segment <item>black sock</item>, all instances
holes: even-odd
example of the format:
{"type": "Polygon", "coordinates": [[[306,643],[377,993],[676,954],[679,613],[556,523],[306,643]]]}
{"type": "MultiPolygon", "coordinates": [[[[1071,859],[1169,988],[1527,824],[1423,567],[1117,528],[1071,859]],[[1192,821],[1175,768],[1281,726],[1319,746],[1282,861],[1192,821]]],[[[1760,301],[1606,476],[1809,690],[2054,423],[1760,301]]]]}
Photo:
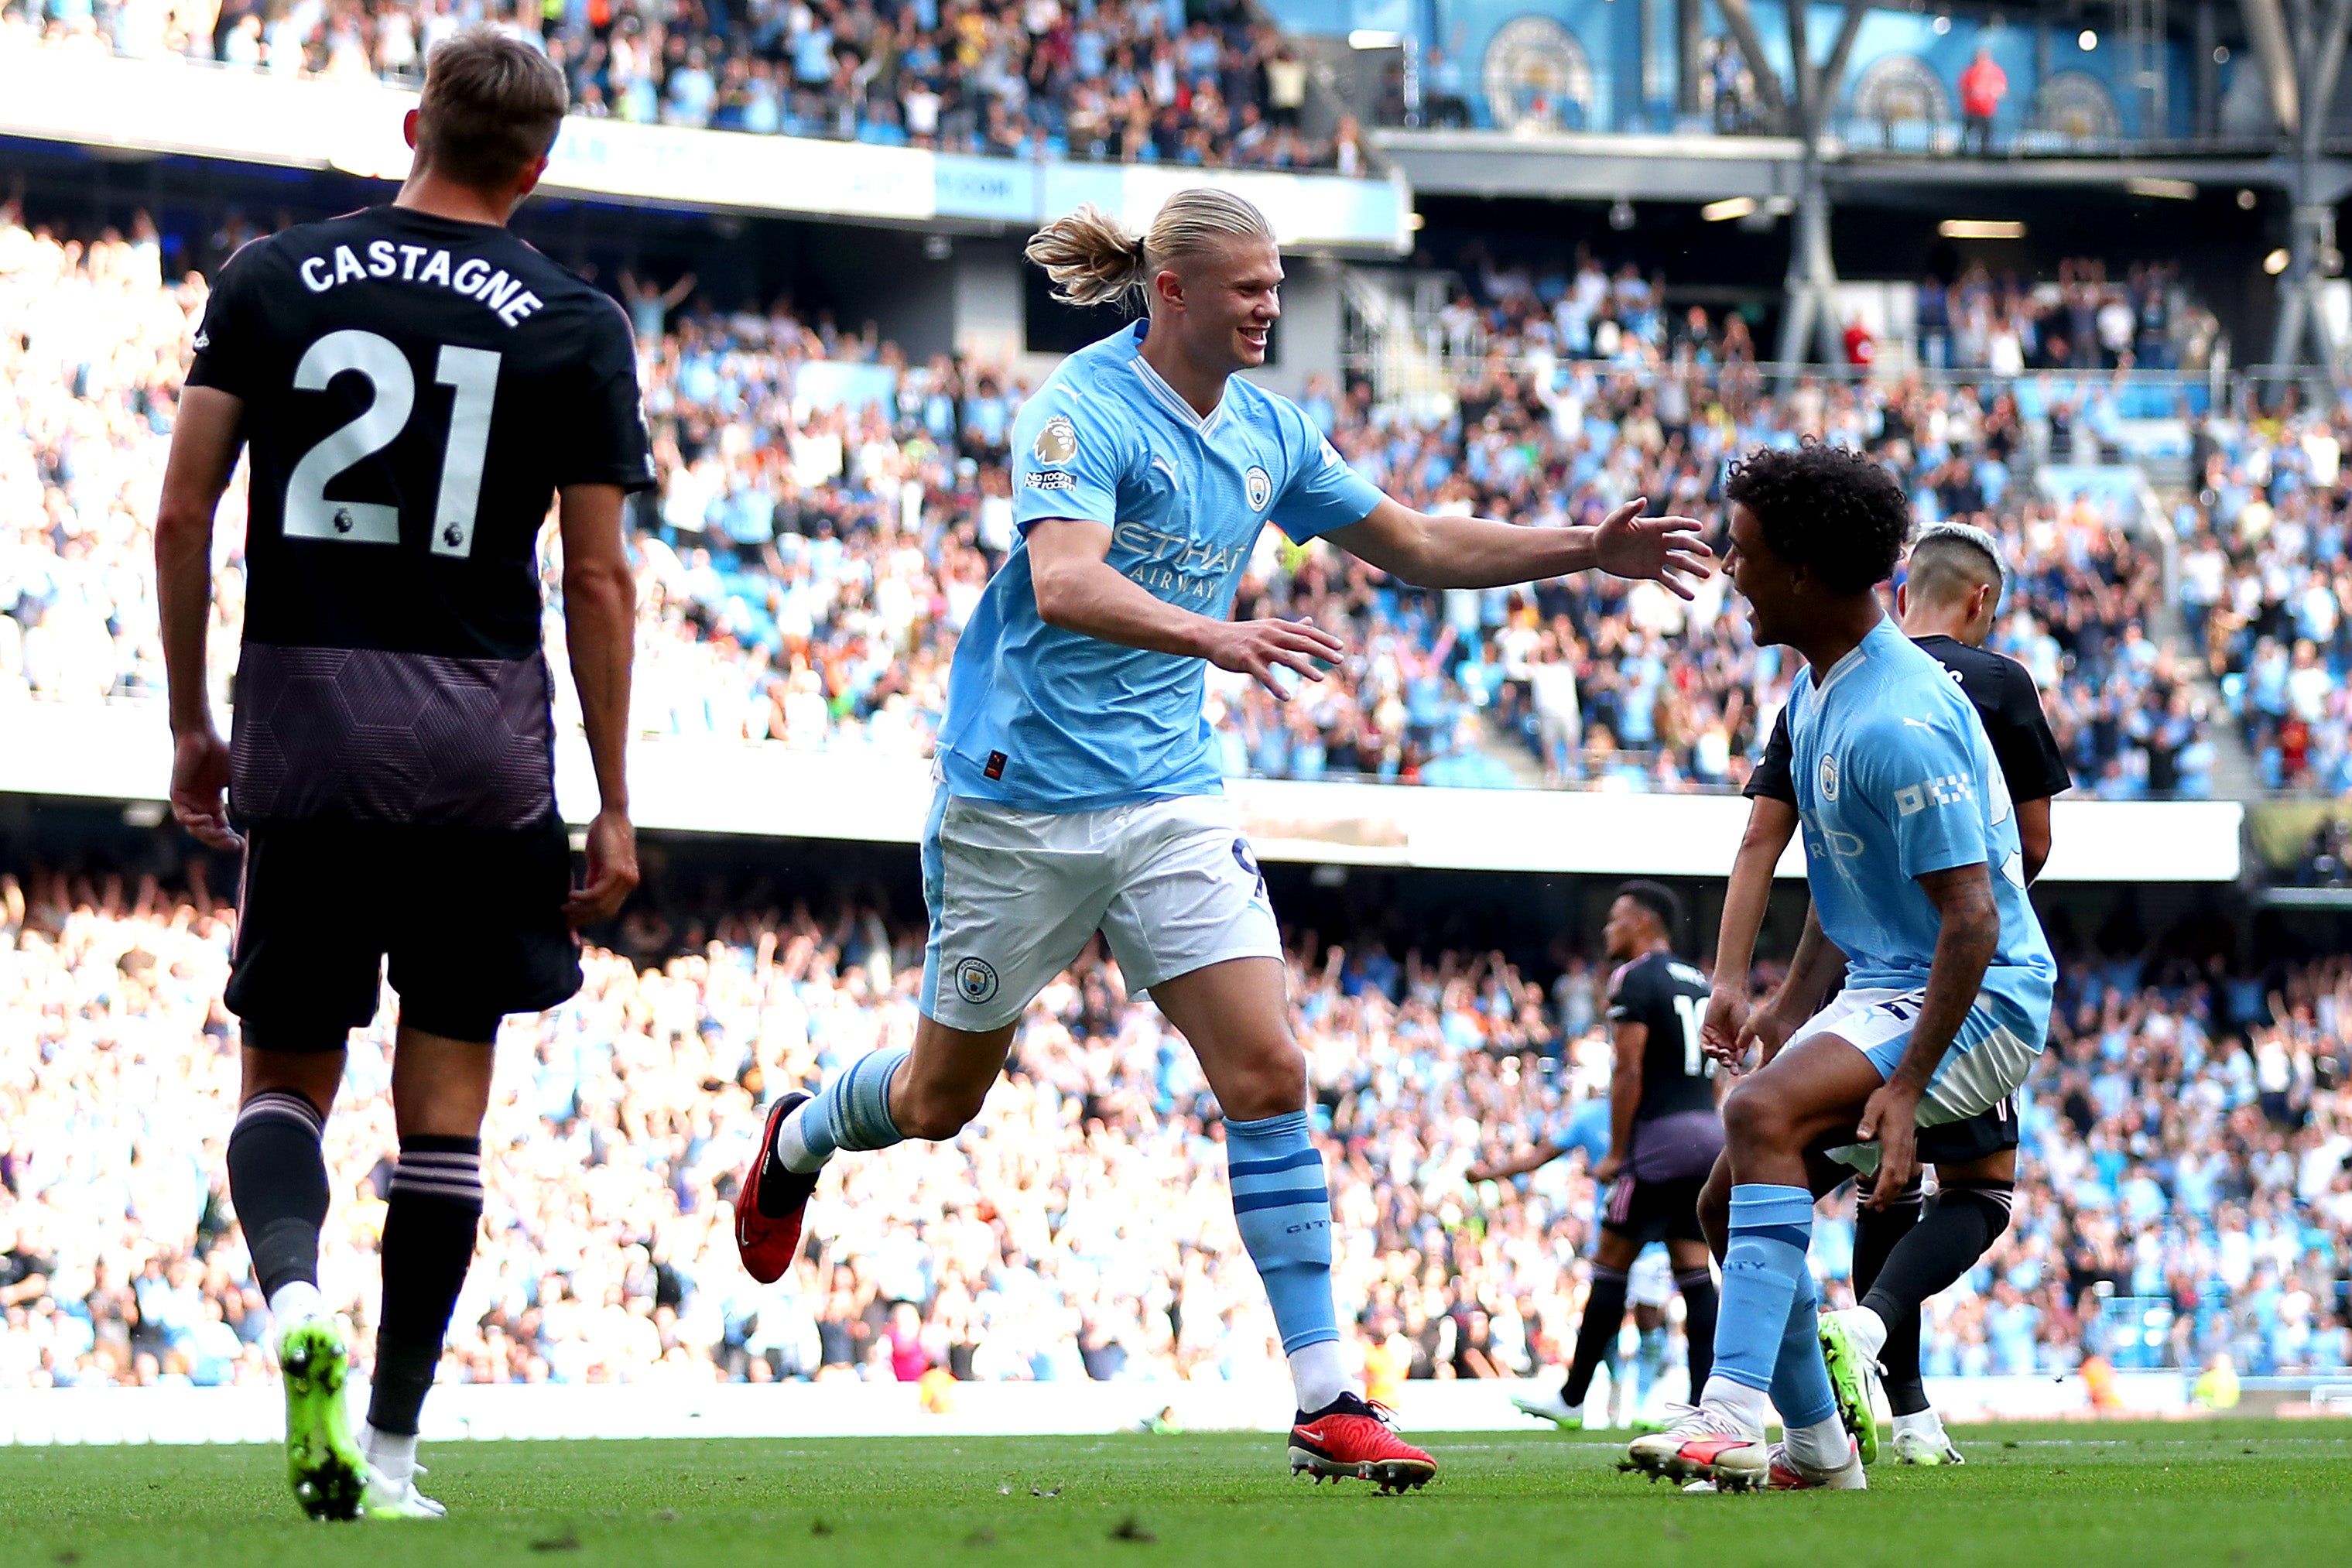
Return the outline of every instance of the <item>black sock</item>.
{"type": "Polygon", "coordinates": [[[324,1116],[302,1093],[273,1089],[255,1094],[239,1109],[226,1148],[226,1163],[232,1201],[244,1232],[256,1279],[267,1298],[289,1282],[317,1282],[320,1234],[329,1209],[329,1182],[321,1148],[324,1116]]]}
{"type": "Polygon", "coordinates": [[[1924,1199],[1920,1183],[1916,1177],[1893,1205],[1882,1210],[1868,1205],[1866,1186],[1857,1186],[1855,1225],[1852,1267],[1852,1281],[1857,1300],[1867,1295],[1880,1275],[1888,1256],[1921,1219],[1924,1199]]]}
{"type": "MultiPolygon", "coordinates": [[[[1883,1273],[1887,1258],[1921,1221],[1925,1198],[1916,1176],[1888,1209],[1876,1209],[1864,1201],[1868,1192],[1858,1185],[1852,1280],[1858,1301],[1866,1298],[1883,1273]]],[[[1883,1384],[1895,1414],[1906,1414],[1905,1404],[1916,1396],[1925,1408],[1918,1370],[1920,1334],[1919,1310],[1916,1307],[1890,1317],[1881,1313],[1888,1332],[1879,1355],[1883,1384]]]]}
{"type": "Polygon", "coordinates": [[[1622,1326],[1626,1302],[1628,1276],[1625,1271],[1595,1266],[1591,1270],[1591,1286],[1561,1397],[1571,1410],[1584,1404],[1592,1380],[1603,1359],[1614,1346],[1622,1326]]]}
{"type": "Polygon", "coordinates": [[[383,1294],[369,1422],[379,1432],[415,1434],[423,1402],[433,1382],[451,1315],[472,1259],[483,1204],[478,1139],[415,1134],[402,1140],[400,1157],[392,1178],[382,1246],[383,1294]]]}
{"type": "Polygon", "coordinates": [[[2013,1183],[1962,1180],[1943,1187],[1927,1205],[1919,1222],[1890,1252],[1863,1302],[1886,1323],[1889,1332],[1882,1361],[1887,1369],[1884,1380],[1891,1411],[1897,1415],[1916,1414],[1929,1408],[1919,1370],[1920,1307],[1927,1299],[1948,1288],[1972,1268],[2008,1226],[2013,1183]]]}
{"type": "Polygon", "coordinates": [[[1718,1292],[1710,1270],[1703,1267],[1675,1274],[1674,1278],[1685,1307],[1686,1355],[1690,1382],[1689,1403],[1697,1404],[1711,1371],[1718,1304],[1718,1292]]]}

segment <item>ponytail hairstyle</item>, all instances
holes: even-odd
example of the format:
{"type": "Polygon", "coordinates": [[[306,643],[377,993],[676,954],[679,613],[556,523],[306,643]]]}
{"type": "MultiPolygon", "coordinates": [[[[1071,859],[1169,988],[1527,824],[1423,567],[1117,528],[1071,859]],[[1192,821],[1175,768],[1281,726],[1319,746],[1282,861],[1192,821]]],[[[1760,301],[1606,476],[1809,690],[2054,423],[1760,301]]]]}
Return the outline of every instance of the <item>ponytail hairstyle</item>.
{"type": "Polygon", "coordinates": [[[1042,227],[1024,247],[1025,258],[1047,270],[1055,300],[1081,308],[1118,302],[1148,292],[1152,277],[1162,268],[1204,253],[1229,237],[1274,243],[1276,237],[1264,214],[1250,201],[1222,189],[1203,186],[1179,191],[1162,205],[1145,235],[1131,235],[1117,218],[1090,203],[1042,227]]]}

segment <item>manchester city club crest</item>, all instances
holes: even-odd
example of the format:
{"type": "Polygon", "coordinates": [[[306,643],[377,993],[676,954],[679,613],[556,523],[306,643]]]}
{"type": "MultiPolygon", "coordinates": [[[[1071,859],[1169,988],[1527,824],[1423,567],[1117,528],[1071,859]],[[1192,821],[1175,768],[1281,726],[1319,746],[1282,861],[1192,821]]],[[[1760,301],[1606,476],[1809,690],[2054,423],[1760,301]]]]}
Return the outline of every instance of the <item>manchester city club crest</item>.
{"type": "Polygon", "coordinates": [[[990,963],[976,957],[967,957],[958,963],[954,970],[954,982],[959,994],[965,1002],[972,1004],[985,1003],[995,994],[999,985],[998,974],[990,963]]]}
{"type": "Polygon", "coordinates": [[[1048,420],[1040,431],[1033,446],[1033,453],[1039,462],[1055,465],[1066,463],[1076,455],[1077,440],[1072,421],[1066,416],[1055,416],[1048,420]]]}
{"type": "Polygon", "coordinates": [[[1249,508],[1254,511],[1263,510],[1269,501],[1271,493],[1271,479],[1266,470],[1261,467],[1254,466],[1247,469],[1244,476],[1246,498],[1249,508]]]}
{"type": "Polygon", "coordinates": [[[1825,753],[1821,760],[1819,781],[1820,793],[1824,801],[1834,802],[1839,798],[1839,768],[1834,755],[1825,753]]]}

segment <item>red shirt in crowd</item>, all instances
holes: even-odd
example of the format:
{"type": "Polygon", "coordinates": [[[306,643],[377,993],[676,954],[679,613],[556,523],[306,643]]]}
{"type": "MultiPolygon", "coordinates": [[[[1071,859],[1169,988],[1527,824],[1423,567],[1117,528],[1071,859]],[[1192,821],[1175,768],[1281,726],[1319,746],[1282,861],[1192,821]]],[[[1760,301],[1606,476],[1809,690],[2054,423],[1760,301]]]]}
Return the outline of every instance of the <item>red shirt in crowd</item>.
{"type": "Polygon", "coordinates": [[[1995,113],[2007,88],[2005,72],[1988,57],[1980,57],[1973,61],[1961,74],[1958,84],[1963,113],[1969,116],[1989,119],[1995,113]]]}

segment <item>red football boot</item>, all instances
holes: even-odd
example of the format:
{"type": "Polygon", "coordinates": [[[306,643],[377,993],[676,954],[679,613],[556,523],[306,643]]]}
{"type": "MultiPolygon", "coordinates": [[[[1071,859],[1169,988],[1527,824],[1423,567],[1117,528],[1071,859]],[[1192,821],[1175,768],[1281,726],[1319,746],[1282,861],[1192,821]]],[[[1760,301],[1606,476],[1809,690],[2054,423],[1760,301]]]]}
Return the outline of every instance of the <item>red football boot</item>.
{"type": "Polygon", "coordinates": [[[1723,1491],[1755,1490],[1767,1483],[1770,1450],[1759,1436],[1748,1432],[1727,1412],[1703,1405],[1679,1407],[1679,1418],[1664,1432],[1638,1436],[1629,1445],[1618,1468],[1643,1473],[1653,1479],[1706,1480],[1723,1491]]]}
{"type": "Polygon", "coordinates": [[[1312,1473],[1319,1483],[1324,1479],[1354,1478],[1377,1481],[1382,1493],[1415,1489],[1427,1484],[1438,1468],[1431,1455],[1399,1439],[1387,1419],[1386,1408],[1349,1392],[1311,1416],[1298,1412],[1289,1436],[1289,1460],[1293,1473],[1312,1473]]]}
{"type": "Polygon", "coordinates": [[[1785,1444],[1775,1443],[1770,1447],[1765,1490],[1807,1489],[1867,1489],[1868,1484],[1858,1449],[1851,1452],[1846,1462],[1834,1469],[1822,1470],[1804,1464],[1789,1453],[1785,1444]]]}
{"type": "Polygon", "coordinates": [[[762,1183],[782,1120],[814,1096],[795,1090],[782,1097],[772,1109],[735,1202],[735,1237],[744,1268],[756,1280],[764,1284],[775,1281],[790,1270],[800,1245],[806,1205],[816,1185],[817,1174],[793,1173],[778,1166],[782,1177],[762,1183]]]}

